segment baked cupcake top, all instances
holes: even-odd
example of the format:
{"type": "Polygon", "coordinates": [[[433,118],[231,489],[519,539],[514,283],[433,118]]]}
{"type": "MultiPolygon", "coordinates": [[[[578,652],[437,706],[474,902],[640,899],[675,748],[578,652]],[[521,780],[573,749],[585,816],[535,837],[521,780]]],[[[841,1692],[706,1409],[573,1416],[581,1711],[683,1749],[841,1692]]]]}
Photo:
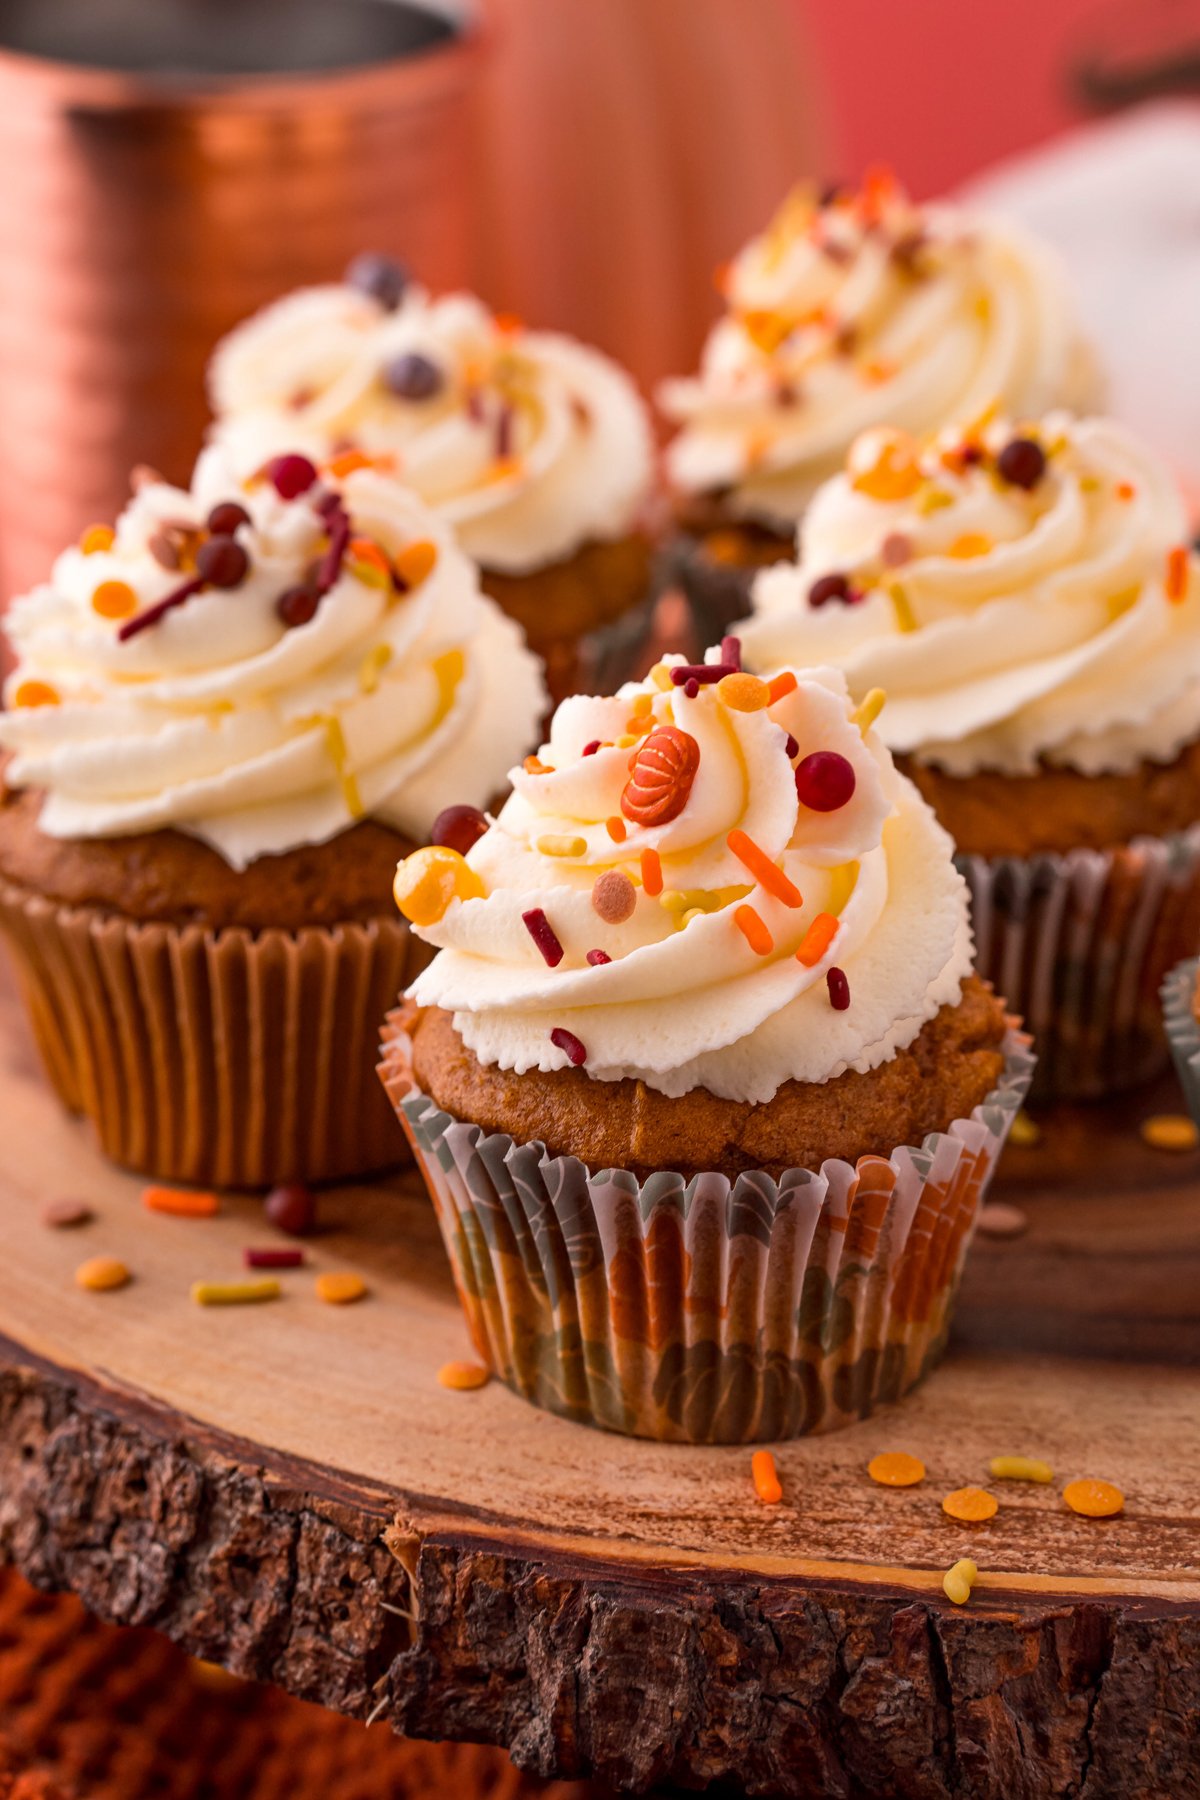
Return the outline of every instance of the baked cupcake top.
{"type": "Polygon", "coordinates": [[[728,309],[707,340],[698,377],[663,384],[660,406],[682,429],[667,451],[667,474],[679,496],[718,496],[729,512],[786,531],[794,527],[819,483],[837,471],[852,440],[867,427],[884,421],[924,435],[952,419],[972,417],[993,400],[1018,416],[1060,406],[1089,407],[1099,403],[1095,366],[1084,344],[1062,271],[1050,250],[1013,228],[945,205],[915,206],[887,172],[876,172],[858,192],[800,187],[791,194],[765,232],[742,250],[721,277],[728,309]]]}
{"type": "Polygon", "coordinates": [[[300,448],[319,458],[355,447],[378,459],[441,514],[468,553],[486,568],[521,575],[570,556],[587,541],[621,538],[637,525],[652,480],[652,441],[647,412],[631,379],[604,355],[560,334],[528,330],[465,293],[436,298],[375,259],[360,280],[298,291],[243,323],[216,349],[209,379],[217,439],[246,473],[281,449],[300,448]]]}
{"type": "Polygon", "coordinates": [[[820,491],[803,526],[800,565],[781,564],[759,576],[752,593],[757,617],[744,628],[746,661],[767,671],[800,658],[838,664],[856,695],[881,686],[889,699],[879,727],[889,746],[962,776],[986,769],[1012,774],[1032,772],[1040,758],[1089,774],[1129,771],[1145,760],[1168,761],[1200,733],[1200,587],[1183,504],[1163,464],[1113,422],[1051,415],[1038,424],[1015,427],[997,419],[979,429],[949,431],[923,448],[902,434],[876,429],[855,443],[845,471],[820,491]]]}
{"type": "Polygon", "coordinates": [[[479,590],[476,572],[436,516],[395,482],[363,469],[335,481],[300,455],[281,456],[264,478],[237,482],[218,451],[202,455],[189,493],[154,480],[142,486],[114,528],[94,527],[56,560],[50,581],[13,605],[6,622],[19,662],[6,685],[0,744],[14,752],[7,780],[46,791],[39,826],[54,837],[109,837],[172,826],[201,838],[238,869],[265,854],[321,843],[367,815],[422,838],[447,800],[486,799],[498,790],[510,761],[533,739],[545,702],[540,667],[516,628],[479,590]]]}
{"type": "Polygon", "coordinates": [[[952,865],[950,841],[910,783],[897,772],[866,711],[856,716],[836,671],[783,672],[769,685],[737,669],[736,641],[727,640],[713,662],[694,668],[670,659],[612,698],[569,698],[557,709],[548,743],[513,774],[514,794],[464,858],[449,849],[420,851],[399,865],[395,897],[422,937],[442,950],[412,990],[417,1003],[449,1009],[464,1042],[482,1062],[521,1072],[581,1065],[601,1081],[635,1077],[668,1096],[700,1087],[725,1098],[765,1103],[785,1081],[824,1082],[848,1069],[869,1070],[909,1043],[944,1004],[956,1003],[973,958],[964,883],[952,865]]]}

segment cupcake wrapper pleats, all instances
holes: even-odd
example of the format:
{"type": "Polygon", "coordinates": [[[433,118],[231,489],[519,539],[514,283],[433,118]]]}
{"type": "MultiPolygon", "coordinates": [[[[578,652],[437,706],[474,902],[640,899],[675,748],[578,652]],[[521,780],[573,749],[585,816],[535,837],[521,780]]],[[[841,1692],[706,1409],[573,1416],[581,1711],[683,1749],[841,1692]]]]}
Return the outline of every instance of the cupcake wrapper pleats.
{"type": "Polygon", "coordinates": [[[1162,986],[1162,1006],[1167,1038],[1191,1116],[1200,1125],[1200,1023],[1195,1016],[1194,1003],[1200,958],[1193,957],[1171,969],[1162,986]]]}
{"type": "Polygon", "coordinates": [[[427,954],[400,921],[324,929],[211,932],[199,926],[136,923],[97,909],[62,907],[0,881],[0,929],[10,942],[37,1043],[48,1075],[65,1107],[90,1119],[103,1151],[118,1163],[155,1178],[253,1189],[284,1181],[347,1178],[407,1161],[404,1139],[379,1090],[373,1067],[379,1020],[427,954]]]}
{"type": "Polygon", "coordinates": [[[404,1006],[389,1017],[381,1072],[432,1196],[471,1336],[480,1355],[507,1385],[537,1405],[578,1421],[664,1441],[734,1443],[780,1439],[844,1424],[907,1392],[937,1360],[946,1340],[950,1311],[978,1206],[1033,1070],[1027,1037],[1010,1028],[1003,1079],[974,1114],[913,1149],[787,1173],[778,1182],[763,1170],[744,1173],[733,1183],[720,1173],[658,1173],[642,1184],[627,1170],[590,1171],[575,1157],[551,1157],[539,1143],[521,1145],[444,1113],[414,1085],[408,1032],[415,1012],[404,1006]]]}
{"type": "Polygon", "coordinates": [[[1142,839],[1107,851],[1082,850],[1024,858],[961,856],[956,860],[970,887],[978,972],[1004,994],[1033,1036],[1038,1057],[1034,1098],[1092,1098],[1146,1080],[1167,1064],[1159,994],[1164,974],[1200,941],[1200,824],[1174,836],[1142,839]]]}

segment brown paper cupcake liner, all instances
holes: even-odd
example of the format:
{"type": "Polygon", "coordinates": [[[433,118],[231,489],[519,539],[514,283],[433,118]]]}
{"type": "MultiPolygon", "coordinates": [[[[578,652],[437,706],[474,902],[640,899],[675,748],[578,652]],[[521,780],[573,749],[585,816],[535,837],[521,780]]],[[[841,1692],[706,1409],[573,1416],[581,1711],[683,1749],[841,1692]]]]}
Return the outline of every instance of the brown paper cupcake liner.
{"type": "Polygon", "coordinates": [[[981,1199],[1033,1070],[1028,1038],[1010,1022],[1003,1079],[971,1117],[890,1156],[826,1162],[819,1173],[793,1168],[777,1180],[761,1169],[739,1175],[658,1173],[643,1183],[626,1170],[590,1171],[577,1157],[551,1157],[540,1143],[520,1144],[449,1115],[414,1085],[409,1032],[416,1010],[408,1003],[388,1016],[381,1072],[430,1190],[472,1340],[494,1374],[532,1403],[574,1420],[667,1442],[736,1443],[780,1439],[843,1425],[904,1394],[934,1365],[945,1344],[954,1294],[981,1199]]]}
{"type": "Polygon", "coordinates": [[[407,1161],[406,1146],[374,1073],[378,1023],[429,954],[398,920],[323,929],[248,931],[134,922],[100,909],[63,907],[0,880],[0,929],[10,941],[37,1044],[50,1080],[66,1108],[89,1118],[103,1151],[117,1163],[158,1179],[237,1188],[261,1188],[285,1181],[349,1178],[407,1161]]]}
{"type": "Polygon", "coordinates": [[[1106,851],[1083,850],[991,859],[963,854],[957,860],[971,891],[977,969],[1005,996],[1033,1035],[1038,1058],[1033,1098],[1095,1098],[1148,1079],[1166,1067],[1168,1052],[1159,992],[1165,973],[1200,942],[1200,824],[1173,836],[1141,839],[1106,851]]]}
{"type": "Polygon", "coordinates": [[[781,548],[778,557],[754,561],[726,561],[714,556],[705,538],[682,532],[665,548],[661,561],[661,581],[678,587],[686,598],[699,654],[722,639],[752,613],[751,590],[758,575],[776,560],[791,560],[795,552],[781,548]]]}
{"type": "Polygon", "coordinates": [[[1167,1039],[1191,1115],[1200,1125],[1200,1023],[1195,1014],[1195,998],[1200,959],[1194,956],[1172,968],[1163,983],[1162,992],[1163,1015],[1167,1039]]]}

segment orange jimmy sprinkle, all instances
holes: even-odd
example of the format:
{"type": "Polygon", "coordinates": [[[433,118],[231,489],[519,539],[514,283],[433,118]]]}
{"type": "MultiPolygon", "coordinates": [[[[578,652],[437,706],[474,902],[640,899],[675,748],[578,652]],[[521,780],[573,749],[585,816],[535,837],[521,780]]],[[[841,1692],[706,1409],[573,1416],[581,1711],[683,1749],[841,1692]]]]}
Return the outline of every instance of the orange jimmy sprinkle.
{"type": "Polygon", "coordinates": [[[611,839],[615,842],[624,842],[627,835],[627,829],[624,819],[615,815],[606,820],[606,829],[611,839]]]}
{"type": "Polygon", "coordinates": [[[1116,484],[1115,489],[1116,496],[1120,499],[1126,501],[1130,500],[1135,496],[1136,490],[1133,484],[1127,481],[1121,481],[1116,484]]]}
{"type": "Polygon", "coordinates": [[[93,609],[99,616],[110,619],[127,619],[137,611],[138,604],[136,595],[129,583],[114,579],[101,582],[93,592],[91,602],[93,609]]]}
{"type": "Polygon", "coordinates": [[[751,949],[757,954],[763,956],[769,955],[774,948],[774,941],[768,928],[756,910],[748,904],[742,904],[734,911],[734,922],[745,938],[751,949]]]}
{"type": "Polygon", "coordinates": [[[839,922],[835,916],[823,911],[812,922],[796,954],[796,958],[801,964],[811,967],[821,960],[837,932],[839,922]]]}
{"type": "Polygon", "coordinates": [[[555,772],[554,767],[544,763],[535,755],[526,755],[523,765],[525,773],[537,775],[542,775],[555,772]]]}
{"type": "Polygon", "coordinates": [[[94,524],[86,528],[81,536],[79,546],[82,553],[87,555],[109,550],[115,539],[115,532],[112,526],[107,524],[94,524]]]}
{"type": "Polygon", "coordinates": [[[766,891],[786,905],[793,908],[801,906],[803,902],[801,893],[790,880],[762,850],[740,829],[735,828],[727,836],[727,846],[766,891]]]}
{"type": "Polygon", "coordinates": [[[1166,595],[1169,601],[1177,604],[1186,597],[1189,583],[1189,549],[1187,545],[1177,545],[1168,552],[1165,585],[1166,595]]]}
{"type": "Polygon", "coordinates": [[[784,671],[775,677],[768,685],[769,705],[773,705],[796,689],[798,684],[796,676],[789,671],[784,671]]]}
{"type": "Polygon", "coordinates": [[[782,1491],[772,1453],[768,1450],[759,1450],[753,1453],[751,1460],[751,1471],[755,1489],[758,1499],[765,1504],[778,1504],[782,1499],[782,1491]]]}
{"type": "Polygon", "coordinates": [[[369,564],[381,573],[390,581],[392,571],[390,563],[385,553],[374,539],[364,536],[351,537],[348,547],[349,556],[361,562],[369,564]]]}
{"type": "Polygon", "coordinates": [[[642,851],[640,861],[642,881],[644,892],[651,898],[659,896],[663,889],[663,878],[660,855],[656,850],[648,848],[642,851]]]}
{"type": "Polygon", "coordinates": [[[213,1192],[199,1192],[160,1186],[147,1186],[142,1192],[142,1204],[147,1209],[176,1216],[193,1218],[214,1216],[220,1209],[219,1197],[213,1192]]]}
{"type": "Polygon", "coordinates": [[[359,470],[372,467],[372,458],[360,449],[352,448],[338,453],[331,457],[325,465],[325,472],[339,480],[359,470]]]}
{"type": "Polygon", "coordinates": [[[18,684],[13,697],[13,704],[17,707],[35,707],[56,705],[60,703],[60,697],[56,689],[46,682],[35,679],[27,679],[18,684]]]}
{"type": "Polygon", "coordinates": [[[437,545],[430,540],[418,539],[406,545],[398,551],[394,559],[394,566],[399,579],[407,589],[411,590],[421,585],[429,576],[436,564],[438,556],[437,545]]]}

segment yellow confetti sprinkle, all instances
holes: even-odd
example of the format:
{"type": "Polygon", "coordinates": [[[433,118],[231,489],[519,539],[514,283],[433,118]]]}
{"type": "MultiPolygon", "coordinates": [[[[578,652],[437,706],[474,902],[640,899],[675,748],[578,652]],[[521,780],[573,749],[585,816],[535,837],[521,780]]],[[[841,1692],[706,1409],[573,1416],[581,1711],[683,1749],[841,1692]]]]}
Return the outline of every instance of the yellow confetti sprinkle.
{"type": "Polygon", "coordinates": [[[996,1479],[1033,1481],[1042,1484],[1050,1484],[1054,1478],[1052,1468],[1044,1460],[1016,1455],[1000,1455],[992,1458],[988,1465],[989,1474],[996,1479]]]}
{"type": "Polygon", "coordinates": [[[1141,1125],[1141,1137],[1150,1148],[1172,1152],[1187,1152],[1195,1149],[1200,1141],[1200,1132],[1192,1118],[1179,1114],[1159,1114],[1148,1117],[1141,1125]]]}
{"type": "Polygon", "coordinates": [[[1010,1132],[1010,1141],[1021,1147],[1032,1147],[1040,1141],[1041,1129],[1024,1109],[1020,1109],[1014,1117],[1010,1132]]]}
{"type": "Polygon", "coordinates": [[[879,716],[886,702],[886,691],[877,687],[870,690],[852,715],[852,721],[864,736],[879,716]]]}
{"type": "Polygon", "coordinates": [[[552,857],[577,857],[585,854],[587,846],[585,839],[579,836],[567,835],[547,834],[536,840],[536,848],[542,854],[552,857]]]}
{"type": "Polygon", "coordinates": [[[943,1578],[943,1589],[949,1599],[956,1605],[964,1605],[968,1603],[974,1585],[978,1578],[978,1567],[972,1559],[959,1559],[946,1573],[943,1578]]]}
{"type": "Polygon", "coordinates": [[[191,1298],[195,1303],[206,1306],[221,1305],[255,1304],[278,1298],[281,1292],[280,1281],[274,1277],[261,1277],[256,1279],[221,1281],[196,1281],[191,1286],[191,1298]]]}

